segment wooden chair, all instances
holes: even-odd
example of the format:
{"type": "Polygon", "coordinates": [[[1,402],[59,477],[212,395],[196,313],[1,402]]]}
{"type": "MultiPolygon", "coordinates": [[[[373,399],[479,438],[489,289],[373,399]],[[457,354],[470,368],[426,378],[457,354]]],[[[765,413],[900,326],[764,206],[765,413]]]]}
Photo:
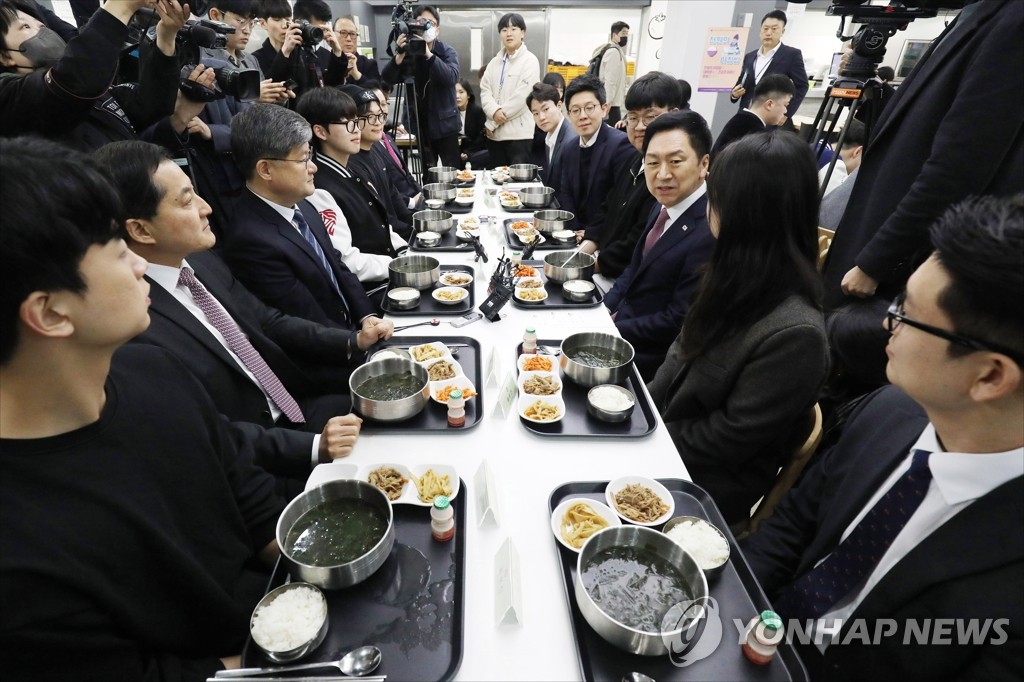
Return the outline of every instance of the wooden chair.
{"type": "Polygon", "coordinates": [[[819,226],[818,229],[818,243],[819,251],[817,265],[819,272],[823,270],[824,264],[834,236],[835,231],[819,226]]]}
{"type": "Polygon", "coordinates": [[[761,501],[752,515],[747,525],[745,535],[754,534],[761,522],[771,516],[777,504],[785,494],[796,482],[820,443],[823,435],[823,416],[819,405],[815,404],[813,408],[813,425],[810,433],[805,441],[794,453],[790,461],[781,469],[771,490],[761,501]]]}

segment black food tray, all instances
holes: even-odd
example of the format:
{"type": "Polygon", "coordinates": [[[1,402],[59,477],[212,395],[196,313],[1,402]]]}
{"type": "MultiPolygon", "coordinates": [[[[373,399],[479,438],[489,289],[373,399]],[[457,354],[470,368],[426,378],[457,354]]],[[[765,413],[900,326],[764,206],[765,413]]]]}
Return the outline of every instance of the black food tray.
{"type": "Polygon", "coordinates": [[[441,209],[449,212],[453,214],[467,214],[472,212],[473,208],[473,204],[464,205],[453,200],[446,203],[441,209]]]}
{"type": "Polygon", "coordinates": [[[455,185],[462,188],[471,187],[475,185],[477,181],[477,176],[475,176],[470,180],[465,180],[456,178],[455,185]]]}
{"type": "Polygon", "coordinates": [[[470,429],[478,424],[483,416],[483,355],[479,342],[469,336],[394,336],[368,349],[367,357],[384,348],[397,346],[407,349],[411,346],[437,341],[448,344],[466,344],[452,349],[455,359],[462,367],[464,375],[472,382],[476,388],[478,395],[465,401],[465,412],[466,422],[463,427],[449,427],[447,421],[447,406],[430,399],[422,411],[412,418],[398,422],[376,422],[370,419],[365,419],[361,428],[365,431],[385,430],[391,433],[398,432],[441,432],[453,434],[470,429]]]}
{"type": "MultiPolygon", "coordinates": [[[[587,395],[589,388],[578,385],[563,374],[559,377],[563,385],[562,396],[565,405],[565,414],[559,422],[542,424],[519,418],[524,427],[538,435],[560,437],[596,437],[615,436],[621,438],[642,438],[653,432],[657,425],[655,411],[643,389],[644,383],[635,366],[631,363],[629,373],[625,382],[619,384],[632,392],[637,402],[629,420],[619,423],[610,423],[599,420],[589,415],[587,409],[587,395]]],[[[558,348],[562,340],[539,340],[538,344],[558,348]]],[[[556,368],[559,364],[559,357],[550,356],[556,368]]],[[[516,347],[517,358],[521,351],[521,344],[516,347]]]]}
{"type": "Polygon", "coordinates": [[[454,252],[474,251],[471,243],[459,240],[456,235],[457,227],[456,228],[442,234],[439,243],[435,246],[425,246],[419,243],[414,233],[410,242],[410,249],[414,251],[425,252],[435,251],[454,252]]]}
{"type": "MultiPolygon", "coordinates": [[[[526,248],[526,243],[520,240],[510,226],[514,223],[524,219],[521,218],[506,218],[503,222],[505,235],[507,244],[514,249],[522,249],[526,248]]],[[[535,247],[535,251],[546,250],[567,250],[571,251],[576,248],[577,244],[561,244],[557,242],[549,235],[542,235],[544,240],[535,247]]]]}
{"type": "MultiPolygon", "coordinates": [[[[709,494],[691,482],[679,479],[658,479],[672,494],[675,504],[674,516],[692,515],[705,519],[720,529],[728,538],[731,550],[729,563],[718,577],[709,580],[709,594],[716,600],[722,627],[720,644],[709,656],[684,667],[675,666],[668,655],[654,657],[629,654],[610,645],[593,630],[582,616],[575,599],[575,580],[578,554],[565,548],[555,538],[566,597],[569,607],[582,677],[586,680],[617,680],[627,671],[641,672],[661,682],[700,680],[808,680],[808,674],[793,645],[782,643],[772,661],[764,667],[747,661],[737,641],[736,619],[746,623],[762,611],[772,607],[744,558],[727,524],[709,494]]],[[[553,490],[549,499],[549,514],[565,499],[582,496],[604,503],[606,482],[568,482],[553,490]]]]}
{"type": "Polygon", "coordinates": [[[523,261],[523,265],[528,265],[536,269],[539,277],[544,281],[544,286],[548,293],[548,298],[538,302],[525,302],[520,300],[513,295],[512,302],[516,307],[527,309],[573,309],[594,307],[602,303],[604,299],[604,293],[595,284],[595,292],[588,300],[580,302],[575,302],[565,299],[562,293],[562,284],[549,279],[543,273],[543,261],[523,261]]]}
{"type": "MultiPolygon", "coordinates": [[[[453,540],[444,543],[433,540],[431,534],[429,508],[410,505],[394,505],[395,547],[381,568],[366,581],[345,589],[325,590],[330,624],[324,641],[314,652],[295,663],[339,660],[348,650],[371,643],[382,651],[382,662],[374,674],[385,675],[392,680],[442,681],[454,679],[463,657],[466,559],[466,503],[469,499],[465,482],[460,480],[461,494],[453,503],[456,531],[453,540]]],[[[249,637],[242,652],[242,667],[260,667],[278,665],[268,660],[249,637]]],[[[285,583],[287,571],[279,559],[268,586],[268,591],[285,583]]],[[[321,668],[301,673],[313,677],[339,676],[337,668],[321,668]]]]}
{"type": "MultiPolygon", "coordinates": [[[[475,296],[473,283],[468,286],[469,296],[454,304],[449,305],[440,303],[431,296],[434,288],[439,288],[444,285],[439,284],[433,288],[421,290],[421,296],[419,304],[414,308],[406,310],[395,309],[386,293],[395,286],[389,283],[388,287],[385,291],[381,306],[383,312],[393,316],[408,316],[463,315],[473,309],[475,296]]],[[[476,278],[475,270],[471,264],[461,265],[442,265],[440,267],[440,275],[449,272],[464,272],[476,278]]]]}

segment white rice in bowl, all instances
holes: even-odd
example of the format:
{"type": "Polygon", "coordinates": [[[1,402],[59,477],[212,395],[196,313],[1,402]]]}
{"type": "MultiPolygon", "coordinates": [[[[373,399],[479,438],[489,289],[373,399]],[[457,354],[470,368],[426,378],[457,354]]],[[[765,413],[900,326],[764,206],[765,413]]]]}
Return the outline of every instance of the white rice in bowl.
{"type": "Polygon", "coordinates": [[[729,557],[729,547],[727,541],[715,527],[703,521],[683,520],[668,531],[666,535],[673,540],[689,553],[703,570],[710,570],[723,564],[729,557]]]}
{"type": "Polygon", "coordinates": [[[251,623],[251,633],[256,644],[266,651],[281,652],[293,650],[314,638],[326,618],[327,607],[323,594],[317,590],[303,586],[284,591],[270,602],[257,609],[251,623]]]}

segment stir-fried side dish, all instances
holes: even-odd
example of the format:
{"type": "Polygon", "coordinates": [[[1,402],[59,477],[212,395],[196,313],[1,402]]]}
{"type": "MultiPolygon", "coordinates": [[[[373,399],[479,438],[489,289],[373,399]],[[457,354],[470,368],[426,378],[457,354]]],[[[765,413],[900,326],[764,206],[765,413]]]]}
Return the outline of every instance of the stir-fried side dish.
{"type": "Polygon", "coordinates": [[[652,522],[669,512],[669,506],[656,494],[649,488],[640,484],[630,484],[615,494],[614,499],[618,511],[632,521],[644,523],[652,522]]]}
{"type": "Polygon", "coordinates": [[[431,381],[437,381],[454,378],[457,374],[455,366],[450,362],[446,360],[439,360],[428,367],[428,376],[431,381]]]}
{"type": "Polygon", "coordinates": [[[410,481],[394,468],[382,466],[369,473],[368,482],[382,490],[388,497],[392,501],[397,500],[401,495],[405,485],[410,481]]]}
{"type": "Polygon", "coordinates": [[[445,386],[436,392],[436,399],[442,402],[447,402],[452,391],[458,388],[462,393],[463,398],[467,399],[478,395],[472,388],[466,387],[461,387],[451,384],[446,386],[445,386]]]}
{"type": "Polygon", "coordinates": [[[458,301],[467,296],[468,294],[464,289],[450,290],[440,289],[435,292],[436,298],[447,301],[458,301]]]}
{"type": "Polygon", "coordinates": [[[527,301],[540,301],[547,298],[547,293],[545,289],[527,288],[522,288],[517,292],[517,296],[522,300],[527,301]]]}
{"type": "Polygon", "coordinates": [[[543,287],[543,282],[538,279],[524,279],[517,283],[517,286],[521,289],[537,289],[543,287]]]}
{"type": "Polygon", "coordinates": [[[524,371],[552,371],[552,364],[551,359],[537,355],[526,359],[523,364],[524,371]]]}
{"type": "Polygon", "coordinates": [[[535,375],[524,381],[523,388],[525,393],[533,395],[551,395],[556,393],[561,390],[561,383],[551,375],[535,375]]]}
{"type": "Polygon", "coordinates": [[[410,350],[415,360],[421,362],[432,359],[443,357],[443,353],[440,349],[428,344],[418,346],[413,346],[410,350]]]}
{"type": "Polygon", "coordinates": [[[595,533],[609,525],[605,519],[594,511],[594,509],[585,503],[579,502],[569,507],[562,519],[561,536],[570,546],[577,549],[581,548],[585,541],[595,533]]]}
{"type": "Polygon", "coordinates": [[[452,492],[449,475],[440,476],[432,469],[428,469],[421,477],[411,476],[417,488],[420,500],[427,503],[432,503],[435,497],[439,495],[451,496],[452,492]]]}
{"type": "Polygon", "coordinates": [[[537,421],[551,421],[557,419],[560,415],[559,409],[556,405],[543,402],[542,400],[538,400],[528,406],[524,413],[527,418],[537,421]]]}
{"type": "Polygon", "coordinates": [[[530,266],[523,265],[519,265],[517,269],[514,274],[514,277],[535,277],[537,273],[536,269],[530,266]]]}

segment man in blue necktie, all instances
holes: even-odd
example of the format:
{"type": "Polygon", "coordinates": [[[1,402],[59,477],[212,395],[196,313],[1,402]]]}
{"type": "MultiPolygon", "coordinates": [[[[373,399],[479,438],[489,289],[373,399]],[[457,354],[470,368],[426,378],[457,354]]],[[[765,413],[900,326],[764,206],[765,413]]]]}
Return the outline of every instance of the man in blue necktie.
{"type": "Polygon", "coordinates": [[[934,253],[910,278],[905,292],[893,302],[884,322],[889,332],[887,376],[893,384],[867,397],[850,419],[838,444],[821,458],[743,546],[746,558],[790,630],[807,634],[800,651],[814,679],[1020,679],[1024,674],[1024,540],[1020,524],[1024,508],[1024,375],[1024,194],[1008,199],[972,199],[950,209],[931,230],[934,253]]]}

